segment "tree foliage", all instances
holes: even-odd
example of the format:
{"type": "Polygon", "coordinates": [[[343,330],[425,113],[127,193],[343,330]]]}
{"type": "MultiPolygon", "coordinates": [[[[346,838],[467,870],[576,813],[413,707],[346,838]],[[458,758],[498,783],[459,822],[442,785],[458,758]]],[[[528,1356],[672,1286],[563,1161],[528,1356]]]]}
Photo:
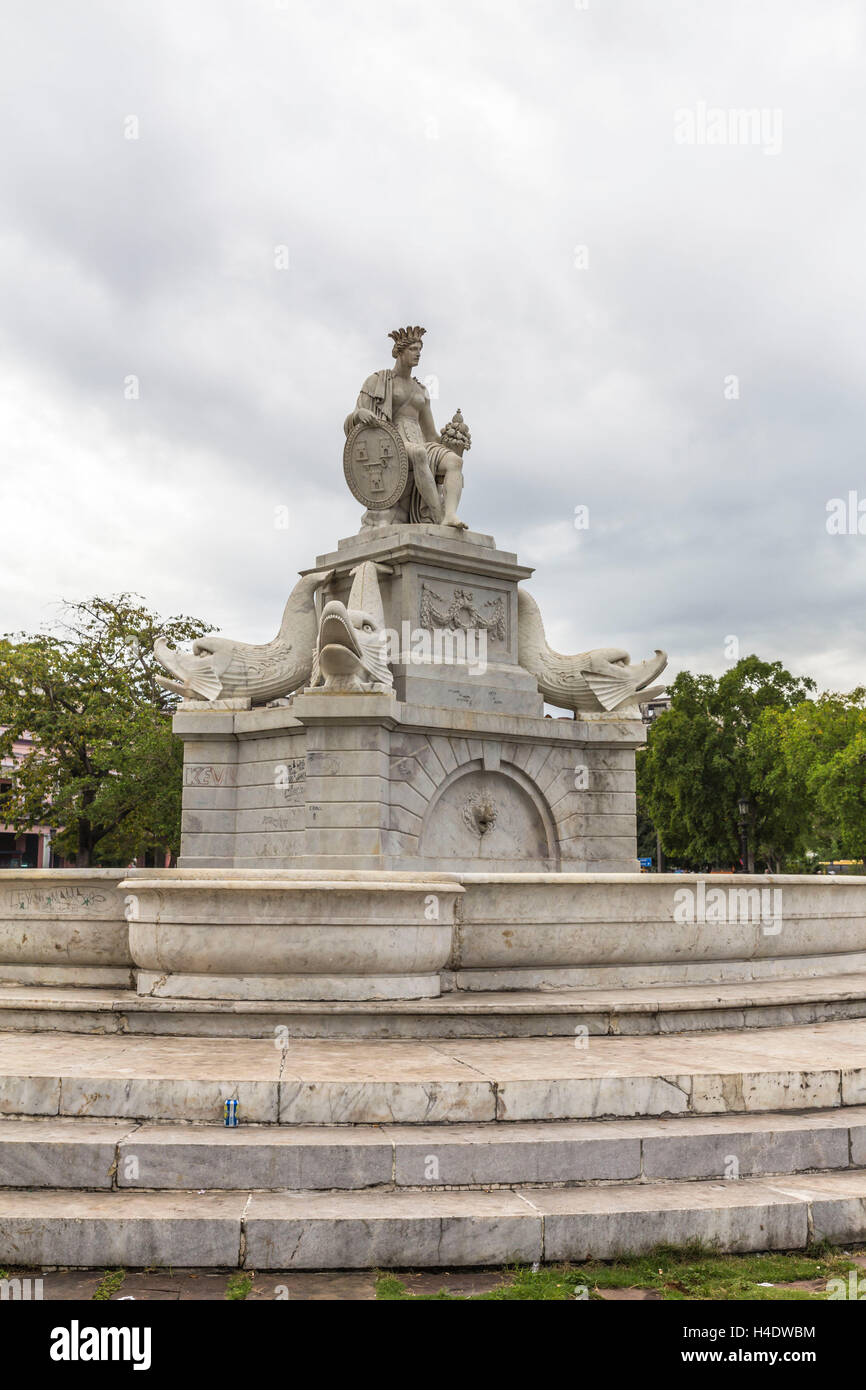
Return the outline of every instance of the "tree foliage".
{"type": "Polygon", "coordinates": [[[0,645],[0,754],[10,756],[14,742],[27,732],[35,743],[13,776],[10,789],[0,801],[0,817],[20,833],[38,824],[55,827],[55,850],[83,867],[97,862],[126,865],[133,854],[164,847],[176,853],[179,847],[183,748],[172,734],[170,717],[178,699],[157,684],[153,640],[161,634],[173,645],[196,638],[210,629],[198,620],[182,616],[164,620],[147,609],[137,595],[125,594],[64,605],[61,619],[46,634],[5,636],[0,645]]]}
{"type": "Polygon", "coordinates": [[[733,867],[739,859],[739,800],[748,798],[751,808],[749,833],[756,857],[774,866],[801,844],[802,818],[787,796],[768,795],[765,764],[757,770],[751,732],[769,712],[790,710],[805,701],[815,686],[811,679],[794,677],[778,662],[766,663],[754,655],[743,658],[720,678],[681,672],[670,687],[672,707],[654,720],[646,749],[638,756],[638,785],[641,808],[660,832],[664,853],[682,867],[699,868],[707,864],[733,867]]]}
{"type": "Polygon", "coordinates": [[[785,808],[786,819],[799,827],[799,851],[823,859],[859,859],[866,856],[866,690],[859,688],[848,695],[824,694],[814,701],[806,700],[787,710],[766,710],[749,736],[755,778],[762,798],[785,808]]]}

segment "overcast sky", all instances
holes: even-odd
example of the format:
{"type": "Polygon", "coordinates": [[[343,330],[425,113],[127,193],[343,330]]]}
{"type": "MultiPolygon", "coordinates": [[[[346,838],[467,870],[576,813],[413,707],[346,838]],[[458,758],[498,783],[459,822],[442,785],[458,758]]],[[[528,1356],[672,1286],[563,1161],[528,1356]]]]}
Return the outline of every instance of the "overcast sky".
{"type": "Polygon", "coordinates": [[[246,641],[271,638],[297,571],[359,529],[361,510],[342,480],[342,422],[368,372],[391,364],[387,330],[411,322],[428,327],[419,375],[438,379],[437,424],[460,406],[473,434],[461,515],[538,570],[532,582],[553,645],[566,652],[622,644],[638,659],[662,645],[678,668],[723,672],[738,644],[839,690],[866,681],[866,535],[828,535],[827,502],[856,491],[866,504],[864,175],[866,14],[860,0],[436,0],[414,5],[402,0],[34,0],[6,8],[0,33],[2,578],[0,631],[39,629],[62,599],[137,590],[160,612],[193,614],[246,641]],[[741,108],[764,114],[748,131],[727,117],[741,108]],[[589,529],[573,524],[579,506],[589,507],[589,529]]]}

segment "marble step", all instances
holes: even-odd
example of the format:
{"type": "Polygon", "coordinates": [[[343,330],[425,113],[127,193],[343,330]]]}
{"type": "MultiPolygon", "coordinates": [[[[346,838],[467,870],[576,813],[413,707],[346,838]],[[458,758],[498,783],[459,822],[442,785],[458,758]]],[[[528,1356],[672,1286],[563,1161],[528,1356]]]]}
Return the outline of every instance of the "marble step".
{"type": "Polygon", "coordinates": [[[640,1253],[660,1244],[680,1245],[697,1240],[730,1252],[801,1248],[823,1240],[840,1245],[866,1239],[866,1170],[851,1170],[768,1179],[560,1188],[524,1187],[498,1191],[230,1192],[219,1193],[48,1191],[0,1191],[0,1265],[17,1267],[242,1267],[259,1270],[488,1265],[610,1258],[624,1251],[640,1253]]]}
{"type": "MultiPolygon", "coordinates": [[[[520,966],[463,964],[460,969],[443,975],[447,988],[467,991],[496,992],[520,990],[563,990],[580,989],[628,990],[646,987],[658,989],[681,985],[749,985],[760,981],[813,979],[866,974],[866,952],[846,950],[832,953],[792,955],[753,955],[748,958],[714,959],[687,952],[675,960],[604,963],[565,966],[526,963],[520,966]]],[[[641,931],[641,925],[635,923],[635,931],[641,931]]]]}
{"type": "Polygon", "coordinates": [[[579,1026],[594,1036],[635,1036],[777,1027],[866,1017],[866,969],[805,977],[649,985],[522,989],[473,990],[457,988],[435,999],[362,1002],[215,1001],[155,998],[117,989],[0,984],[0,1032],[41,1031],[213,1037],[272,1037],[278,1029],[289,1038],[444,1039],[571,1036],[579,1026]]]}
{"type": "Polygon", "coordinates": [[[215,1123],[228,1096],[238,1099],[240,1122],[301,1125],[490,1122],[829,1109],[866,1104],[866,1020],[753,1031],[643,1038],[594,1037],[580,1030],[570,1039],[466,1039],[437,1042],[301,1040],[216,1039],[16,1032],[0,1034],[0,1115],[105,1117],[215,1123]]]}
{"type": "Polygon", "coordinates": [[[179,1190],[425,1188],[714,1179],[866,1167],[866,1106],[807,1113],[789,1112],[672,1118],[429,1125],[328,1126],[194,1125],[139,1123],[113,1119],[0,1119],[0,1188],[170,1189],[179,1190]]]}

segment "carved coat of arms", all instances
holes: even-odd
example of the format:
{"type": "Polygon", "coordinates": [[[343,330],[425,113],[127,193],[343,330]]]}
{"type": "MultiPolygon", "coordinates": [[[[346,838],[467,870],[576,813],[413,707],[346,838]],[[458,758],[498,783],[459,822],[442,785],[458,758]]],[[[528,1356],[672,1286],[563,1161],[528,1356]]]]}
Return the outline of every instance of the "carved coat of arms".
{"type": "Polygon", "coordinates": [[[398,502],[406,489],[409,473],[408,457],[404,441],[396,429],[384,419],[375,425],[359,423],[349,433],[344,449],[344,471],[347,482],[354,496],[370,510],[391,508],[398,502]]]}

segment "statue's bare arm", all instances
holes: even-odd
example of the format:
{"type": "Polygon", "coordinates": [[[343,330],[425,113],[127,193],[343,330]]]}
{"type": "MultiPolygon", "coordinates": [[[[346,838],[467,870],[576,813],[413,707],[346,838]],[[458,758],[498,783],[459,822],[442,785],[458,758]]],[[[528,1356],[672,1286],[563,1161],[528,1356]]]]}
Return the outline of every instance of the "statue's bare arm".
{"type": "Polygon", "coordinates": [[[348,436],[353,428],[359,424],[374,425],[378,424],[380,418],[375,411],[361,402],[370,399],[362,392],[359,396],[355,410],[344,420],[344,433],[348,436]]]}
{"type": "Polygon", "coordinates": [[[419,412],[419,421],[424,439],[429,443],[440,443],[440,438],[435,426],[429,401],[424,405],[419,412]]]}

